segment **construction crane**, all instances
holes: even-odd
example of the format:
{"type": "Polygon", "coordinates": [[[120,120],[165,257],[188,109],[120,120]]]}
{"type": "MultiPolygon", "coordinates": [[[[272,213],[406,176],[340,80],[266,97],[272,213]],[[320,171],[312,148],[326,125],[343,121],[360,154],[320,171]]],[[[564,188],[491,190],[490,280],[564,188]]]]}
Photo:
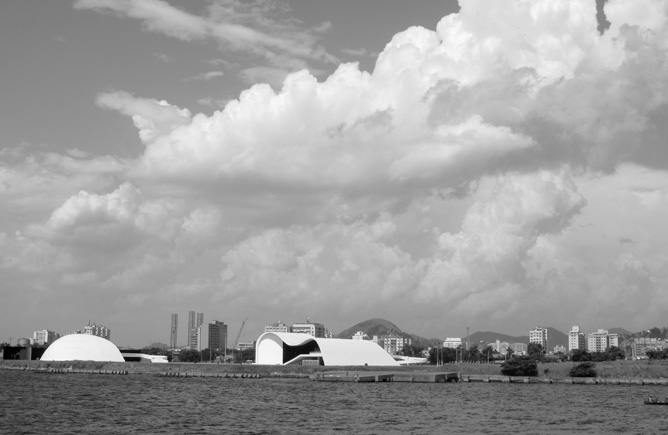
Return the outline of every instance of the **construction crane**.
{"type": "Polygon", "coordinates": [[[237,335],[232,349],[235,350],[237,349],[238,342],[245,324],[248,318],[247,316],[242,323],[242,324],[237,335]]]}

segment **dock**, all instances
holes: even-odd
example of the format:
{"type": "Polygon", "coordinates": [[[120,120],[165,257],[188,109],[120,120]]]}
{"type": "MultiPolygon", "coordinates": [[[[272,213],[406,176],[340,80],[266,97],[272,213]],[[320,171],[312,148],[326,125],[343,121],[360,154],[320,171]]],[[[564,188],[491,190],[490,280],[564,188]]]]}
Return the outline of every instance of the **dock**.
{"type": "Polygon", "coordinates": [[[381,371],[329,371],[316,373],[309,376],[309,380],[324,382],[406,382],[427,383],[456,382],[461,378],[459,372],[429,372],[381,371]]]}

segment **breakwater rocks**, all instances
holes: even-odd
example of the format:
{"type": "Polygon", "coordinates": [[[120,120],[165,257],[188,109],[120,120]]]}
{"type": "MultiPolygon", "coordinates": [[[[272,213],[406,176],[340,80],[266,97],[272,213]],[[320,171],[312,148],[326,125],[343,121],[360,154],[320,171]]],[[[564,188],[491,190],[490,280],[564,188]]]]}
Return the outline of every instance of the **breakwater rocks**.
{"type": "Polygon", "coordinates": [[[284,366],[244,364],[190,363],[176,363],[160,364],[156,363],[73,361],[54,362],[17,360],[0,360],[0,370],[21,370],[49,374],[62,374],[73,373],[103,375],[146,375],[158,377],[191,378],[220,378],[261,379],[282,378],[309,379],[309,376],[332,371],[355,371],[360,373],[372,371],[395,372],[397,382],[401,377],[416,382],[422,381],[416,374],[424,377],[437,379],[436,374],[446,372],[458,374],[457,382],[523,383],[619,385],[645,385],[668,386],[668,362],[646,362],[624,361],[597,363],[598,378],[570,378],[568,374],[574,363],[539,364],[539,377],[512,377],[500,375],[500,366],[493,364],[450,364],[443,366],[364,367],[354,366],[346,367],[312,366],[284,366]]]}
{"type": "Polygon", "coordinates": [[[631,378],[625,377],[619,378],[589,377],[575,378],[569,377],[561,379],[554,379],[546,377],[526,377],[493,375],[461,375],[459,380],[462,382],[490,382],[513,383],[538,383],[551,384],[555,383],[568,384],[610,385],[661,385],[668,386],[668,378],[631,378]]]}
{"type": "Polygon", "coordinates": [[[30,371],[39,374],[84,374],[107,375],[127,375],[130,373],[126,370],[113,370],[91,369],[84,369],[69,367],[65,368],[61,367],[42,367],[20,366],[0,366],[0,369],[5,370],[30,371]]]}
{"type": "Polygon", "coordinates": [[[219,378],[242,379],[257,379],[262,376],[258,373],[216,373],[190,372],[175,372],[170,371],[166,372],[156,373],[152,376],[157,377],[166,377],[189,378],[219,378]]]}

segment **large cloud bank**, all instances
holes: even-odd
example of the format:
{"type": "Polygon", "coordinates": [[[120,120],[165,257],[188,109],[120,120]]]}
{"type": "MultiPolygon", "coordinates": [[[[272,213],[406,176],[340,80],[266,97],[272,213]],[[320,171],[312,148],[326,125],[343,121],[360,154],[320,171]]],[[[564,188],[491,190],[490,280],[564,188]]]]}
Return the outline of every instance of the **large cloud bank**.
{"type": "MultiPolygon", "coordinates": [[[[571,325],[645,327],[660,314],[641,300],[666,301],[660,290],[667,282],[662,226],[668,211],[664,168],[643,169],[640,164],[656,146],[651,134],[665,120],[668,97],[668,4],[661,0],[636,2],[610,1],[604,7],[610,26],[602,35],[597,28],[595,1],[511,1],[461,0],[461,12],[443,18],[435,30],[414,27],[397,34],[380,55],[372,72],[360,71],[356,64],[343,64],[321,82],[305,69],[287,76],[280,90],[258,83],[210,117],[160,101],[120,92],[99,94],[96,104],[132,117],[146,149],[138,160],[114,162],[119,172],[64,199],[40,220],[23,225],[19,234],[1,233],[3,272],[44,295],[57,288],[59,297],[91,291],[115,308],[156,306],[167,312],[187,304],[242,318],[247,313],[261,326],[281,318],[298,320],[308,315],[337,331],[368,317],[383,316],[417,333],[456,335],[467,326],[522,332],[541,322],[565,329],[571,325]]],[[[18,177],[3,166],[0,178],[6,187],[18,177]]],[[[13,167],[28,168],[31,157],[12,157],[13,167]]],[[[111,162],[88,159],[106,168],[111,162]]],[[[52,171],[67,170],[61,161],[52,171]]]]}

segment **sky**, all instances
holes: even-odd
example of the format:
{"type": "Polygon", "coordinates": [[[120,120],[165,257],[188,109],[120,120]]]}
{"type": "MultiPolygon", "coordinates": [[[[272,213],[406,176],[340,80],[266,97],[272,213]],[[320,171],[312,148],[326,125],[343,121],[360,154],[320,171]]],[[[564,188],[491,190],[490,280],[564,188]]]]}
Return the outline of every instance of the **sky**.
{"type": "Polygon", "coordinates": [[[50,2],[26,0],[0,4],[0,341],[28,337],[41,328],[64,333],[93,322],[109,327],[115,345],[133,347],[169,341],[171,313],[179,314],[179,344],[185,344],[187,311],[204,312],[204,321],[225,321],[231,342],[247,317],[240,341],[254,341],[272,322],[318,321],[335,333],[375,316],[388,319],[407,332],[434,338],[456,337],[482,330],[523,336],[536,325],[567,331],[575,324],[587,331],[618,326],[633,331],[665,325],[668,279],[668,145],[668,3],[662,0],[606,1],[582,0],[481,0],[361,1],[259,0],[247,1],[85,0],[50,2]]]}

